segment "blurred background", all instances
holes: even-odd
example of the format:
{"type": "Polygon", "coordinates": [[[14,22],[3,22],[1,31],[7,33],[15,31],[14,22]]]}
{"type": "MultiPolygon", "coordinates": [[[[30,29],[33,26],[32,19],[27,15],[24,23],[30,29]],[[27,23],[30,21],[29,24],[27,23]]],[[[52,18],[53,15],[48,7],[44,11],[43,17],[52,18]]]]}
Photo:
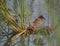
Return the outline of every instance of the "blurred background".
{"type": "Polygon", "coordinates": [[[12,46],[60,46],[60,0],[1,0],[0,3],[0,46],[6,46],[4,45],[8,46],[5,44],[7,42],[9,38],[13,35],[15,29],[16,31],[18,28],[17,29],[18,25],[20,25],[22,30],[27,29],[25,28],[29,27],[30,23],[31,25],[32,23],[38,16],[42,15],[45,19],[45,20],[39,28],[38,32],[35,34],[33,34],[29,35],[25,38],[20,37],[20,36],[15,40],[14,41],[11,45],[12,46]],[[16,29],[12,28],[14,26],[10,26],[12,25],[16,26],[16,29]],[[10,19],[9,17],[11,16],[11,18],[13,17],[13,19],[10,19]],[[14,19],[16,22],[16,23],[13,21],[14,19]]]}

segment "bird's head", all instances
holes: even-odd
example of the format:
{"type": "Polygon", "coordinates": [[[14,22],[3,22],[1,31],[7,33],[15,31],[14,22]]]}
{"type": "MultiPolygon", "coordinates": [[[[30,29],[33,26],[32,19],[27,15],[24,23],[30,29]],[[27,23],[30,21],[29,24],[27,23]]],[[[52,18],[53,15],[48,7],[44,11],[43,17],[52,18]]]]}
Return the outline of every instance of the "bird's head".
{"type": "Polygon", "coordinates": [[[37,18],[44,19],[45,21],[45,18],[41,15],[37,18]]]}

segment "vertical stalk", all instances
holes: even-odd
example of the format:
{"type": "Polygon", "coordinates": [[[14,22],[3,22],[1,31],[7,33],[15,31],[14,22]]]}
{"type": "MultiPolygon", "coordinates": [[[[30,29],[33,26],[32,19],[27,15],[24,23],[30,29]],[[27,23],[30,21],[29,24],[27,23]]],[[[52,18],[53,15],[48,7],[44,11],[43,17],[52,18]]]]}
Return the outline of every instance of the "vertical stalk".
{"type": "MultiPolygon", "coordinates": [[[[24,0],[20,0],[20,4],[19,2],[20,8],[20,20],[21,18],[20,22],[21,20],[21,26],[23,31],[25,28],[25,23],[24,12],[24,0]]],[[[24,41],[25,43],[24,37],[21,37],[21,42],[22,46],[25,46],[24,41]]]]}
{"type": "MultiPolygon", "coordinates": [[[[28,12],[28,23],[30,27],[30,14],[28,12]]],[[[28,46],[29,46],[30,42],[30,35],[28,35],[28,46]]]]}
{"type": "MultiPolygon", "coordinates": [[[[49,23],[50,11],[50,0],[48,0],[48,26],[49,28],[49,23]]],[[[48,46],[50,46],[50,39],[48,35],[47,36],[48,46]]]]}
{"type": "MultiPolygon", "coordinates": [[[[48,0],[48,27],[50,27],[50,14],[51,16],[50,11],[50,1],[52,0],[48,0]]],[[[52,43],[51,39],[52,40],[50,36],[46,36],[48,37],[48,46],[52,46],[52,45],[51,41],[52,43]]],[[[48,30],[50,33],[49,29],[48,30]]]]}

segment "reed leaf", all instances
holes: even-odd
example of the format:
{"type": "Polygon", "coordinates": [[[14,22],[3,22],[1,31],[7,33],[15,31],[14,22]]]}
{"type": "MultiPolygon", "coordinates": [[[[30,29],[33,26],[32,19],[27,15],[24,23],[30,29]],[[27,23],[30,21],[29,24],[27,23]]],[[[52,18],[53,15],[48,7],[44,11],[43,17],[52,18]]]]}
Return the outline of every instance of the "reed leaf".
{"type": "Polygon", "coordinates": [[[2,1],[3,0],[0,0],[1,9],[4,11],[2,12],[6,15],[2,15],[15,27],[17,28],[15,29],[19,29],[16,31],[20,32],[20,27],[13,18],[10,14],[2,1]]]}

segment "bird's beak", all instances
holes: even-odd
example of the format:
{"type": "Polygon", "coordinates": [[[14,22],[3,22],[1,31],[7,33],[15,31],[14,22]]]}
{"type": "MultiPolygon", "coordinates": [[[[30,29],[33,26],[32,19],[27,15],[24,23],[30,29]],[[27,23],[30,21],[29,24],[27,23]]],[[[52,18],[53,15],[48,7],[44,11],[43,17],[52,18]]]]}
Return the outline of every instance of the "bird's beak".
{"type": "Polygon", "coordinates": [[[45,18],[42,19],[47,20],[45,18]]]}

